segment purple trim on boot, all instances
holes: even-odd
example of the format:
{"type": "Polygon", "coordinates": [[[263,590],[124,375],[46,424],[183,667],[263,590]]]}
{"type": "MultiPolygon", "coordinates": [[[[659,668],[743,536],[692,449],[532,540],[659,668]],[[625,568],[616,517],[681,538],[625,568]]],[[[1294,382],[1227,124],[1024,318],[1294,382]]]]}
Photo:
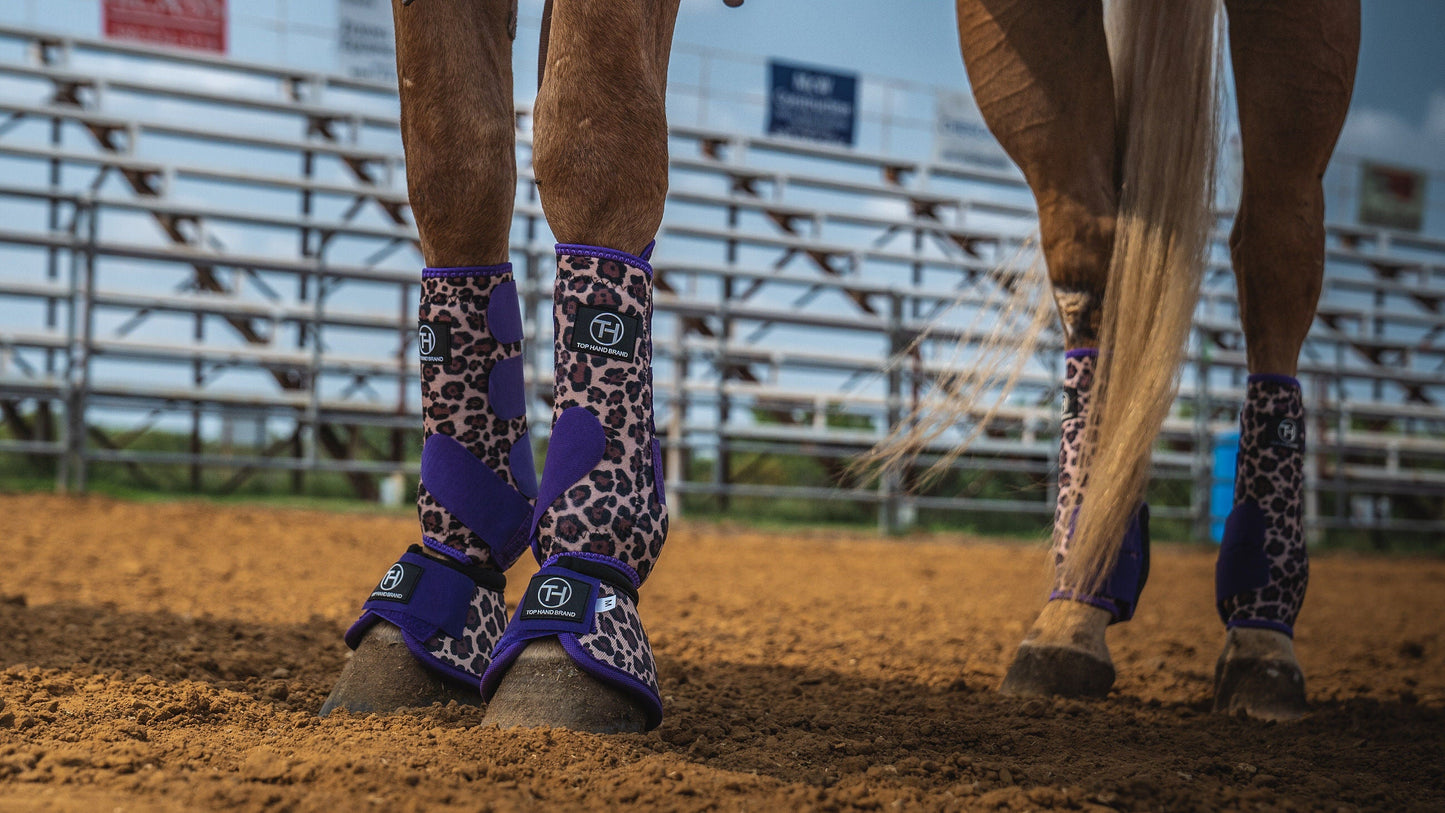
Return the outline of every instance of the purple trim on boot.
{"type": "Polygon", "coordinates": [[[602,247],[577,244],[567,244],[557,243],[555,248],[558,255],[591,257],[618,262],[644,271],[649,279],[653,276],[653,270],[647,260],[625,252],[602,247]]]}
{"type": "Polygon", "coordinates": [[[645,261],[649,261],[656,245],[656,240],[654,239],[648,243],[646,247],[636,256],[645,261]]]}
{"type": "Polygon", "coordinates": [[[443,267],[436,268],[428,267],[422,269],[422,279],[497,276],[513,272],[513,265],[509,262],[497,265],[485,266],[443,267]]]}
{"type": "Polygon", "coordinates": [[[423,546],[446,556],[451,559],[463,564],[470,564],[471,560],[464,552],[444,544],[429,536],[423,534],[422,541],[423,546]]]}
{"type": "Polygon", "coordinates": [[[1247,383],[1273,383],[1298,389],[1302,389],[1298,379],[1294,377],[1281,374],[1259,373],[1257,374],[1250,374],[1247,378],[1247,383]]]}
{"type": "Polygon", "coordinates": [[[517,531],[529,518],[533,510],[530,501],[508,485],[493,471],[469,452],[466,447],[449,435],[433,434],[424,445],[421,464],[422,481],[434,499],[481,539],[492,551],[501,569],[509,567],[522,552],[515,543],[517,531]]]}
{"type": "Polygon", "coordinates": [[[1096,358],[1098,355],[1098,348],[1076,348],[1078,349],[1067,350],[1064,354],[1066,358],[1074,359],[1079,358],[1096,358]]]}
{"type": "Polygon", "coordinates": [[[529,432],[524,432],[514,442],[508,453],[510,471],[518,486],[518,490],[527,498],[535,500],[538,493],[538,486],[535,468],[534,455],[531,444],[529,432]]]}
{"type": "Polygon", "coordinates": [[[1226,630],[1238,628],[1265,629],[1280,632],[1293,640],[1293,628],[1287,624],[1263,619],[1241,619],[1243,620],[1232,621],[1226,624],[1226,630]]]}
{"type": "Polygon", "coordinates": [[[488,402],[494,414],[502,420],[512,420],[526,416],[526,395],[524,381],[524,359],[520,356],[511,356],[498,360],[492,367],[487,378],[487,392],[488,402]]]}
{"type": "Polygon", "coordinates": [[[1116,619],[1110,623],[1116,623],[1124,611],[1117,603],[1105,597],[1089,595],[1081,595],[1071,591],[1060,589],[1055,589],[1050,593],[1048,601],[1063,600],[1073,601],[1095,607],[1109,612],[1116,619]]]}
{"type": "Polygon", "coordinates": [[[570,552],[564,551],[553,555],[542,562],[541,567],[545,568],[555,565],[562,557],[581,559],[597,562],[620,572],[628,578],[634,588],[640,587],[642,580],[633,567],[612,557],[591,552],[570,552]]]}
{"type": "Polygon", "coordinates": [[[658,726],[663,716],[663,708],[659,697],[652,689],[631,675],[594,659],[574,636],[560,636],[560,641],[564,649],[579,668],[601,681],[626,691],[643,704],[647,719],[646,728],[650,730],[658,726]]]}
{"type": "Polygon", "coordinates": [[[487,328],[495,340],[503,344],[509,344],[523,341],[524,336],[522,315],[515,281],[507,281],[497,286],[491,294],[486,310],[487,328]]]}

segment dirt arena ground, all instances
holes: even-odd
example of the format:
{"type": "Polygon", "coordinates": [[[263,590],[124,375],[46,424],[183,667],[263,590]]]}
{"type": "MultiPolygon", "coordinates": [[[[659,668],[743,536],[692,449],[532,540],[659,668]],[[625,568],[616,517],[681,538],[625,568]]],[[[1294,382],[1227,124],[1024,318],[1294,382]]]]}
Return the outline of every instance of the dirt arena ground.
{"type": "Polygon", "coordinates": [[[668,716],[659,731],[599,738],[560,731],[507,732],[481,726],[479,709],[453,706],[393,716],[314,716],[348,654],[339,638],[361,598],[415,532],[407,517],[34,496],[0,496],[0,810],[524,810],[637,808],[667,810],[1040,810],[1443,810],[1445,800],[1445,560],[1319,556],[1297,641],[1316,712],[1296,725],[1266,725],[1209,714],[1210,680],[1221,631],[1212,609],[1212,551],[1163,545],[1138,619],[1110,633],[1121,679],[1103,702],[1015,700],[993,692],[1045,587],[1039,548],[954,538],[891,540],[818,532],[783,534],[680,522],[641,606],[657,649],[668,716]]]}

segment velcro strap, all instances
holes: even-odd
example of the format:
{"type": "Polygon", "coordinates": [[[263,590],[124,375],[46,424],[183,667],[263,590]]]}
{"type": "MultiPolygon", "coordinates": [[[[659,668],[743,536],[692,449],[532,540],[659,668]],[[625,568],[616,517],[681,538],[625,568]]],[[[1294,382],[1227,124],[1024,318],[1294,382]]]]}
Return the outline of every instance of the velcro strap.
{"type": "Polygon", "coordinates": [[[455,639],[463,635],[473,594],[477,586],[490,587],[479,582],[463,568],[422,555],[414,545],[384,575],[363,606],[363,610],[375,612],[399,625],[420,633],[430,629],[429,634],[419,636],[424,640],[439,629],[455,639]],[[398,617],[415,623],[400,623],[398,617]]]}
{"type": "Polygon", "coordinates": [[[453,437],[438,433],[428,438],[423,449],[421,464],[421,480],[433,498],[487,544],[499,561],[510,563],[516,559],[527,542],[526,536],[517,531],[532,519],[532,506],[529,500],[509,485],[453,437]]]}
{"type": "Polygon", "coordinates": [[[563,567],[551,566],[542,569],[532,578],[509,628],[509,634],[527,637],[541,633],[562,633],[587,634],[592,632],[601,583],[599,579],[563,567]]]}
{"type": "Polygon", "coordinates": [[[635,606],[639,601],[638,592],[631,579],[619,568],[596,560],[577,555],[562,554],[554,557],[552,564],[586,576],[593,577],[610,586],[618,592],[630,598],[635,606]]]}
{"type": "Polygon", "coordinates": [[[537,501],[531,521],[532,536],[536,536],[536,530],[543,515],[557,499],[567,492],[573,485],[591,473],[604,457],[607,446],[607,434],[597,416],[584,406],[574,406],[563,410],[554,423],[550,438],[537,501]]]}
{"type": "MultiPolygon", "coordinates": [[[[1098,593],[1088,594],[1069,589],[1054,589],[1049,600],[1066,599],[1089,604],[1110,612],[1113,617],[1110,623],[1118,623],[1130,620],[1133,616],[1148,578],[1150,561],[1149,512],[1148,505],[1144,503],[1129,522],[1114,566],[1098,593]]],[[[1072,535],[1073,524],[1071,520],[1070,531],[1072,535]]],[[[1075,509],[1074,520],[1078,519],[1075,509]]]]}

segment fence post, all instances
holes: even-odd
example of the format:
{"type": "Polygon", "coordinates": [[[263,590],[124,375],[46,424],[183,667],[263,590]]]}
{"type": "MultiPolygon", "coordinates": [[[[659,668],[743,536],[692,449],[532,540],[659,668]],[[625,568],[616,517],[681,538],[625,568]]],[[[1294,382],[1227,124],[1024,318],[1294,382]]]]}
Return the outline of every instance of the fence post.
{"type": "Polygon", "coordinates": [[[86,418],[91,362],[93,353],[94,313],[93,301],[95,285],[98,232],[98,219],[95,201],[87,199],[81,204],[86,214],[86,239],[83,252],[83,273],[79,291],[74,291],[72,299],[79,304],[80,338],[79,347],[72,347],[70,355],[73,373],[69,377],[72,389],[70,403],[67,409],[67,454],[72,460],[71,467],[76,492],[83,494],[88,490],[87,430],[86,418]]]}
{"type": "MultiPolygon", "coordinates": [[[[901,349],[901,333],[904,307],[903,298],[896,289],[890,289],[886,352],[883,362],[886,371],[886,410],[887,434],[891,434],[902,421],[902,371],[900,366],[894,362],[901,349]]],[[[878,525],[880,533],[891,534],[900,531],[900,476],[896,470],[887,470],[880,478],[878,486],[880,497],[878,512],[878,525]]]]}

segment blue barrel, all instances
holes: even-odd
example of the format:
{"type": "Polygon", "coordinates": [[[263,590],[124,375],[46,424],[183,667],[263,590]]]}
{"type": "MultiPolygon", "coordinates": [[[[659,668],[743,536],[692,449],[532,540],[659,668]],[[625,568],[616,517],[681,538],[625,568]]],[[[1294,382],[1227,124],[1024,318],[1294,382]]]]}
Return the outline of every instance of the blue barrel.
{"type": "Polygon", "coordinates": [[[1217,544],[1222,541],[1225,521],[1233,506],[1234,486],[1239,444],[1239,432],[1232,432],[1216,435],[1213,439],[1213,466],[1210,499],[1211,537],[1217,544]]]}

